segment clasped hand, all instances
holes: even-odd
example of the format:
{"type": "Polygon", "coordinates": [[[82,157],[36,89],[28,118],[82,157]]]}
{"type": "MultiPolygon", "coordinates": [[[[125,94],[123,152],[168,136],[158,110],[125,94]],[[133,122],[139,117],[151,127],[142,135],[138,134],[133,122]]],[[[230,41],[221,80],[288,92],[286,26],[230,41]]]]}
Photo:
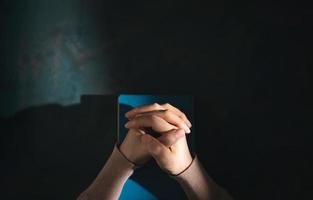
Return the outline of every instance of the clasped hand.
{"type": "Polygon", "coordinates": [[[147,105],[133,109],[124,115],[130,120],[125,125],[129,130],[123,142],[120,147],[120,151],[131,161],[136,164],[141,165],[148,161],[152,157],[156,160],[157,164],[166,172],[172,175],[176,175],[184,171],[192,163],[192,157],[189,150],[186,138],[186,134],[190,133],[191,124],[184,113],[170,104],[166,104],[160,105],[156,103],[155,104],[147,105]],[[160,136],[156,138],[146,132],[147,128],[150,128],[154,131],[160,134],[160,136]]]}

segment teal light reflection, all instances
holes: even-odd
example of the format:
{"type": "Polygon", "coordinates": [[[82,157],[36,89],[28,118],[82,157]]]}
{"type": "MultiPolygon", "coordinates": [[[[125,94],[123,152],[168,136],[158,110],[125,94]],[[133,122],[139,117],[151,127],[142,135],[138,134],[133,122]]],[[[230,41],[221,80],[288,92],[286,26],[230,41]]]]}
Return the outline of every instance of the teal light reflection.
{"type": "Polygon", "coordinates": [[[132,199],[137,200],[158,200],[158,198],[156,197],[143,187],[141,185],[130,179],[128,179],[124,186],[120,197],[119,200],[128,200],[132,199]]]}

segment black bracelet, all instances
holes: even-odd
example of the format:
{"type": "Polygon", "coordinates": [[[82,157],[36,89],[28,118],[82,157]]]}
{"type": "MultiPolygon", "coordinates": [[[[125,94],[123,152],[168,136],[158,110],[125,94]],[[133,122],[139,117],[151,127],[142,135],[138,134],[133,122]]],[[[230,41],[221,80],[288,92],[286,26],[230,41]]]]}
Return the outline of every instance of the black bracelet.
{"type": "Polygon", "coordinates": [[[192,164],[194,161],[196,157],[194,157],[189,165],[181,172],[177,174],[171,175],[173,174],[169,174],[174,177],[175,177],[180,175],[189,169],[192,164]]]}
{"type": "Polygon", "coordinates": [[[127,157],[120,149],[118,144],[116,144],[116,147],[117,149],[124,158],[130,163],[134,165],[134,169],[140,168],[140,167],[144,165],[140,165],[135,163],[129,159],[127,157]]]}

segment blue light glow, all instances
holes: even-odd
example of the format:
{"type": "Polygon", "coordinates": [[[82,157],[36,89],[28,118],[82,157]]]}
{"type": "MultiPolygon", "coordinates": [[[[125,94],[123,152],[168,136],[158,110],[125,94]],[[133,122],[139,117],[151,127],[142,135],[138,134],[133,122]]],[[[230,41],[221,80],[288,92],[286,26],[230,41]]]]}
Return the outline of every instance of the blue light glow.
{"type": "Polygon", "coordinates": [[[156,197],[148,191],[143,187],[134,181],[130,179],[128,179],[124,186],[120,197],[119,200],[158,200],[158,198],[156,197]]]}

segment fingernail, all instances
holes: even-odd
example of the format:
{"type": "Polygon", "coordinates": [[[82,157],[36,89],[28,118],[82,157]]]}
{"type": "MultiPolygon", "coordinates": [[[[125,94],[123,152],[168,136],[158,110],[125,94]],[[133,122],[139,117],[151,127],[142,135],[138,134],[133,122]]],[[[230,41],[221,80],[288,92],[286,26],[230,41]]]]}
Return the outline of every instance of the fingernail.
{"type": "Polygon", "coordinates": [[[187,123],[189,128],[193,125],[191,123],[188,119],[187,123]]]}
{"type": "Polygon", "coordinates": [[[129,128],[132,122],[130,121],[126,123],[125,126],[127,128],[129,128]]]}
{"type": "Polygon", "coordinates": [[[187,125],[185,124],[183,124],[183,128],[185,129],[186,133],[190,133],[191,131],[187,125]]]}

